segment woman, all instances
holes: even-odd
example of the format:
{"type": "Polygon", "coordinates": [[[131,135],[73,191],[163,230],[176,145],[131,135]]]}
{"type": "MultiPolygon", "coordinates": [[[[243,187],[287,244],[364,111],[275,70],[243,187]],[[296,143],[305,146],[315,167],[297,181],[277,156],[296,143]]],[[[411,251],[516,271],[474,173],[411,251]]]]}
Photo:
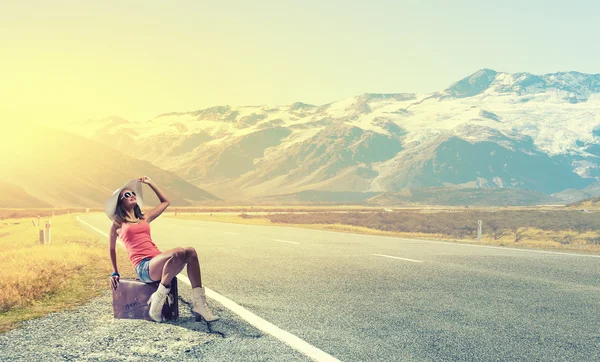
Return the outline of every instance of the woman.
{"type": "Polygon", "coordinates": [[[205,290],[201,282],[201,275],[198,257],[194,247],[176,248],[161,252],[152,241],[149,223],[156,219],[171,203],[151,179],[144,175],[143,177],[129,181],[119,189],[115,190],[112,196],[105,202],[105,212],[112,221],[110,233],[110,257],[114,272],[111,275],[111,286],[117,289],[120,276],[117,269],[115,248],[117,236],[121,239],[126,247],[139,279],[146,283],[152,283],[160,281],[157,291],[152,294],[148,302],[150,306],[149,315],[154,321],[163,322],[162,309],[169,292],[172,279],[187,265],[187,272],[192,288],[193,306],[192,311],[198,320],[205,319],[208,323],[220,319],[211,313],[206,302],[205,290]],[[153,188],[161,203],[150,211],[143,214],[141,210],[143,203],[142,182],[153,188]]]}

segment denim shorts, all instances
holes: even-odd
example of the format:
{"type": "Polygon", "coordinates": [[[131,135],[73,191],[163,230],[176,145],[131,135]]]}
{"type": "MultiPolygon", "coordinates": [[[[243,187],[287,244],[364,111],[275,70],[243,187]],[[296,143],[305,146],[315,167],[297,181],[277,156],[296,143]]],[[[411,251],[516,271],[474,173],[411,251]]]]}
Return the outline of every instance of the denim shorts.
{"type": "Polygon", "coordinates": [[[138,277],[142,282],[147,283],[154,283],[155,281],[150,278],[149,271],[149,263],[151,259],[152,258],[145,258],[136,265],[138,266],[135,267],[138,277]]]}

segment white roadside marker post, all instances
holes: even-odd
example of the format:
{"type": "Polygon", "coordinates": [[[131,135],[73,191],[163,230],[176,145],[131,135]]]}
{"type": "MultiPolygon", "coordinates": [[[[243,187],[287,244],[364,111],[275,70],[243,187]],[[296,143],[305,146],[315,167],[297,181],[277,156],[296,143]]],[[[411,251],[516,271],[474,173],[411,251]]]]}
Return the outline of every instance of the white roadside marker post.
{"type": "Polygon", "coordinates": [[[46,237],[45,241],[48,243],[52,242],[51,241],[51,221],[49,220],[47,220],[46,225],[46,237]]]}
{"type": "Polygon", "coordinates": [[[482,220],[478,220],[478,232],[477,234],[478,242],[481,242],[482,234],[482,220]]]}
{"type": "Polygon", "coordinates": [[[38,214],[37,219],[37,223],[39,235],[39,240],[41,244],[44,244],[45,239],[45,235],[44,230],[41,226],[40,220],[40,216],[38,214]]]}

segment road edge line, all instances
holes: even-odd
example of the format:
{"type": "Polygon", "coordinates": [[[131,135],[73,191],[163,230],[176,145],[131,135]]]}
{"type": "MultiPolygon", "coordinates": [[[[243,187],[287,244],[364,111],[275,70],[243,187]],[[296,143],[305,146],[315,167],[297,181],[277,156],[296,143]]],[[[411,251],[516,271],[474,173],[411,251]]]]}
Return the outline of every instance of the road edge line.
{"type": "MultiPolygon", "coordinates": [[[[287,345],[305,355],[316,361],[333,362],[340,362],[339,360],[296,336],[282,329],[258,316],[231,300],[204,286],[207,296],[216,301],[240,317],[248,323],[262,331],[276,338],[287,345]]],[[[109,238],[108,234],[82,220],[77,215],[76,219],[109,238]]],[[[191,286],[189,279],[183,275],[179,275],[176,277],[191,286]]]]}

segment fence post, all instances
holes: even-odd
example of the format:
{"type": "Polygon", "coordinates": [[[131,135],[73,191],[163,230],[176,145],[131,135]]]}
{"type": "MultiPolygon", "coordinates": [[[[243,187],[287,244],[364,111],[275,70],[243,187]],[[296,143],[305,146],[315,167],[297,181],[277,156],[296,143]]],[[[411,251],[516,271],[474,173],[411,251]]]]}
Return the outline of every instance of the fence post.
{"type": "Polygon", "coordinates": [[[46,230],[45,241],[48,243],[52,242],[51,241],[51,221],[49,220],[47,220],[46,225],[46,230]]]}
{"type": "Polygon", "coordinates": [[[44,244],[45,234],[44,229],[39,229],[39,239],[41,244],[44,244]]]}
{"type": "Polygon", "coordinates": [[[477,234],[478,242],[481,242],[482,234],[482,220],[478,220],[478,232],[477,234]]]}

